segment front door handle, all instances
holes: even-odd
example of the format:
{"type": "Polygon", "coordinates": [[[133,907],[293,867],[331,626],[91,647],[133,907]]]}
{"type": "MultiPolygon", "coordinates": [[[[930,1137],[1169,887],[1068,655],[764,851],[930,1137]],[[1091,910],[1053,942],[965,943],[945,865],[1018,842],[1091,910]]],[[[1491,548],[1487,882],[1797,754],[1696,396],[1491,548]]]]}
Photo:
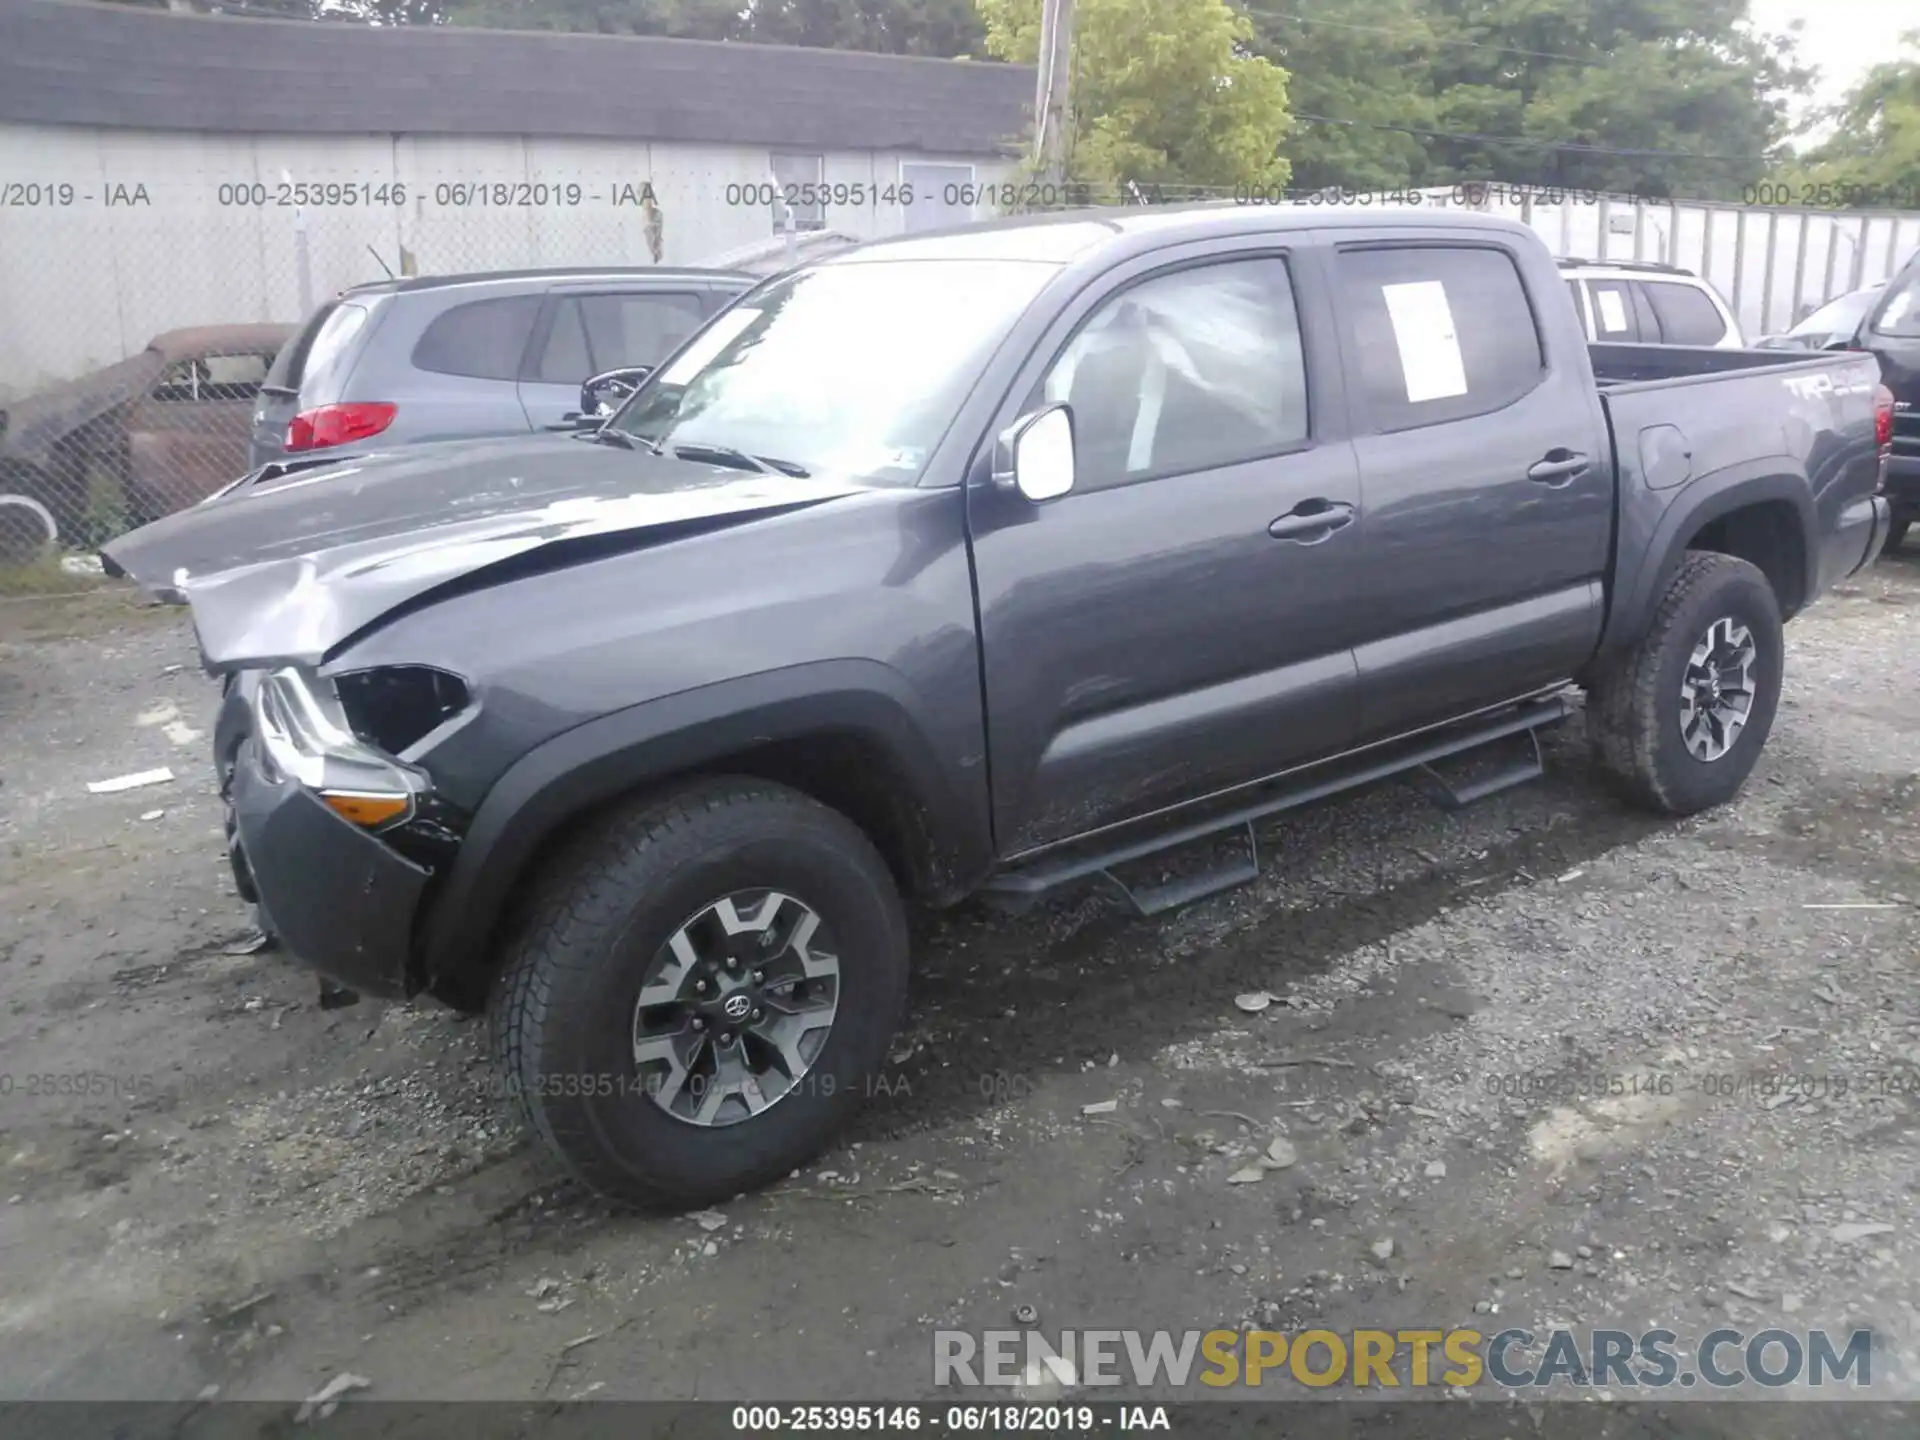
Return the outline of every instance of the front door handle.
{"type": "Polygon", "coordinates": [[[1590,457],[1584,454],[1557,448],[1530,467],[1527,472],[1528,480],[1546,484],[1553,488],[1561,488],[1590,468],[1590,457]]]}
{"type": "Polygon", "coordinates": [[[1355,506],[1344,502],[1332,502],[1320,496],[1300,502],[1293,510],[1271,522],[1268,528],[1269,535],[1274,538],[1302,544],[1318,544],[1354,522],[1355,506]]]}

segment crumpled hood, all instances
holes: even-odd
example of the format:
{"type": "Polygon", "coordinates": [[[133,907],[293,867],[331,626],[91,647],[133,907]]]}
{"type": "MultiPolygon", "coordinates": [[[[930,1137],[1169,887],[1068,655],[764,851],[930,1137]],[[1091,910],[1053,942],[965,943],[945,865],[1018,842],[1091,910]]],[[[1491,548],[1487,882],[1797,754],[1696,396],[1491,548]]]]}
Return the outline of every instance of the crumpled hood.
{"type": "Polygon", "coordinates": [[[456,582],[486,583],[490,571],[504,579],[524,568],[510,563],[540,550],[542,561],[564,562],[567,547],[603,554],[609,536],[640,544],[678,530],[820,503],[861,489],[842,480],[799,479],[689,462],[560,435],[415,447],[297,474],[268,488],[246,487],[128,534],[104,548],[106,557],[150,591],[190,605],[205,664],[214,672],[281,663],[317,664],[331,648],[398,607],[456,582]]]}

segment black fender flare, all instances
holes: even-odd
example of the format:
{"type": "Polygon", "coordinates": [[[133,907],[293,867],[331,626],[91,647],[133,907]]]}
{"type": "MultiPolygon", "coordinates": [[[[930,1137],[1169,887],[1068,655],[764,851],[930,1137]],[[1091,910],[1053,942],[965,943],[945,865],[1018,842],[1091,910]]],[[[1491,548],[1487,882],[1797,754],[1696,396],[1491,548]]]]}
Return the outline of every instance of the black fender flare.
{"type": "Polygon", "coordinates": [[[726,757],[774,742],[830,735],[852,736],[880,755],[918,817],[920,882],[934,899],[951,899],[973,888],[991,867],[993,854],[984,762],[942,764],[916,717],[916,698],[900,673],[874,660],[841,659],[808,663],[720,682],[634,705],[565,731],[528,752],[494,783],[472,817],[453,863],[425,919],[416,956],[422,986],[483,964],[507,898],[547,841],[568,822],[610,800],[652,784],[712,767],[726,757]]]}
{"type": "Polygon", "coordinates": [[[1790,614],[1804,607],[1816,582],[1819,559],[1818,526],[1809,479],[1803,471],[1781,470],[1782,456],[1773,456],[1729,467],[1696,479],[1684,487],[1660,515],[1650,533],[1636,533],[1630,522],[1636,508],[1645,504],[1645,495],[1629,499],[1616,551],[1618,557],[1611,603],[1595,660],[1609,659],[1635,644],[1643,634],[1661,595],[1686,556],[1689,541],[1704,527],[1736,510],[1766,502],[1786,502],[1798,516],[1804,561],[1803,592],[1781,608],[1790,614]]]}

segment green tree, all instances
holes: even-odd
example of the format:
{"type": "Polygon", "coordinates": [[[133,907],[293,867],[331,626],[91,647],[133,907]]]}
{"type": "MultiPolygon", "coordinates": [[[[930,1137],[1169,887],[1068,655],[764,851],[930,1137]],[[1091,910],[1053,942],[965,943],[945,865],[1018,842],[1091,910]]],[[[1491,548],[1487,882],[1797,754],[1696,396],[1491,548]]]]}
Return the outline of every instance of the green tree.
{"type": "Polygon", "coordinates": [[[452,23],[491,27],[741,41],[946,57],[979,54],[984,41],[984,27],[970,0],[339,0],[343,3],[440,8],[452,23]]]}
{"type": "Polygon", "coordinates": [[[1436,108],[1428,73],[1434,38],[1424,5],[1416,0],[1256,0],[1249,7],[1259,51],[1288,70],[1290,106],[1299,119],[1284,148],[1292,167],[1292,185],[1305,191],[1336,187],[1364,190],[1388,189],[1422,181],[1427,174],[1427,142],[1422,133],[1436,129],[1436,108]]]}
{"type": "MultiPolygon", "coordinates": [[[[1128,184],[1220,187],[1285,185],[1290,167],[1279,149],[1289,130],[1287,73],[1252,49],[1255,31],[1247,17],[1222,0],[1075,0],[1071,78],[1072,133],[1069,137],[1068,178],[1104,187],[1128,184]]],[[[1032,64],[1038,56],[1040,0],[978,0],[990,53],[1000,58],[1032,64]]]]}
{"type": "Polygon", "coordinates": [[[445,7],[448,23],[503,29],[650,35],[713,40],[738,39],[739,7],[728,0],[446,0],[445,7]]]}
{"type": "Polygon", "coordinates": [[[738,37],[752,41],[952,58],[979,54],[984,43],[984,27],[971,0],[755,0],[745,8],[738,37]]]}
{"type": "MultiPolygon", "coordinates": [[[[1837,203],[1920,208],[1920,53],[1876,65],[1825,118],[1836,126],[1830,138],[1804,156],[1803,169],[1807,181],[1834,186],[1837,203]]],[[[1919,29],[1902,36],[1903,49],[1920,52],[1919,29]]]]}
{"type": "Polygon", "coordinates": [[[1360,188],[1484,178],[1665,195],[1732,196],[1777,165],[1788,131],[1787,104],[1812,78],[1796,62],[1794,37],[1758,36],[1747,25],[1747,0],[1242,0],[1257,25],[1262,51],[1282,59],[1294,76],[1299,129],[1287,148],[1302,184],[1360,188]]]}
{"type": "Polygon", "coordinates": [[[358,22],[377,26],[424,25],[444,23],[446,19],[444,0],[325,0],[316,18],[338,21],[358,22]]]}

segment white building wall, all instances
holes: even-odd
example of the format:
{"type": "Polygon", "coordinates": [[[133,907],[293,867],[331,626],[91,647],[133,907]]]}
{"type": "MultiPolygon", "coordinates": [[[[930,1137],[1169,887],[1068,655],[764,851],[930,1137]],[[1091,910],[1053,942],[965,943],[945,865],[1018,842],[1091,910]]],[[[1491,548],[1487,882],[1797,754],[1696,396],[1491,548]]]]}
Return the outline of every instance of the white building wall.
{"type": "MultiPolygon", "coordinates": [[[[219,135],[0,124],[0,401],[113,362],[171,327],[253,321],[297,321],[319,299],[343,287],[408,269],[421,274],[531,266],[652,264],[645,209],[634,203],[650,182],[660,215],[661,264],[689,264],[774,233],[774,213],[746,189],[770,180],[771,152],[745,147],[515,137],[219,135]],[[336,187],[314,205],[281,204],[285,182],[336,187]]],[[[914,152],[833,152],[822,156],[823,179],[845,203],[826,206],[826,226],[863,237],[901,233],[914,218],[899,199],[902,162],[969,164],[980,182],[1004,177],[1012,162],[914,152]]]]}

